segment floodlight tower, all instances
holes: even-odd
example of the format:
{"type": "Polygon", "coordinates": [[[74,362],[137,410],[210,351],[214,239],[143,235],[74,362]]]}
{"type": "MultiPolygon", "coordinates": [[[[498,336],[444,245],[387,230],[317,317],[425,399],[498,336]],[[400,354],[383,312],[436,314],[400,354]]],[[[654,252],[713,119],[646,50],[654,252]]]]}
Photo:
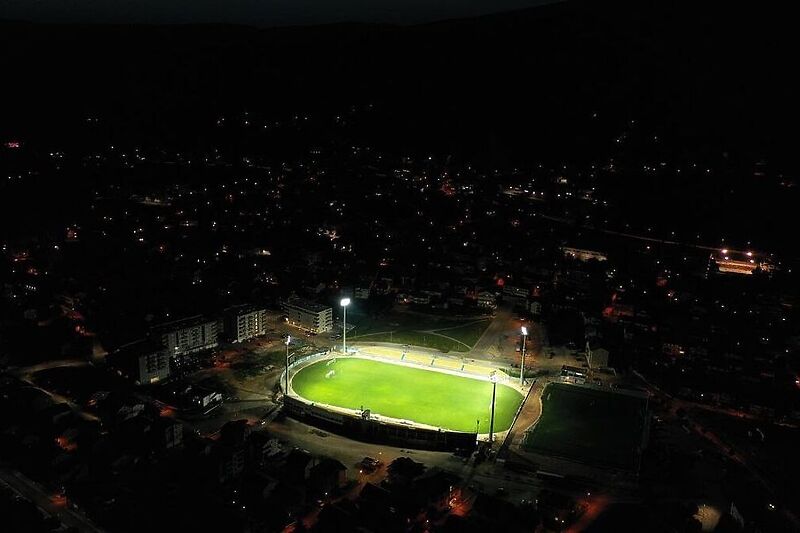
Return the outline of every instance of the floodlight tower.
{"type": "Polygon", "coordinates": [[[489,439],[489,443],[490,449],[493,444],[494,437],[493,434],[495,411],[496,390],[497,380],[498,380],[496,371],[492,371],[489,375],[490,380],[493,384],[492,395],[491,409],[490,424],[489,439]]]}
{"type": "Polygon", "coordinates": [[[526,353],[526,342],[528,334],[528,330],[524,325],[521,328],[522,337],[521,354],[520,377],[520,386],[524,386],[525,357],[526,353]]]}
{"type": "Polygon", "coordinates": [[[347,355],[346,342],[346,311],[347,307],[350,303],[350,298],[345,297],[340,300],[340,304],[343,309],[343,351],[345,355],[347,355]]]}
{"type": "Polygon", "coordinates": [[[289,362],[289,347],[291,340],[291,336],[287,335],[285,343],[286,348],[285,355],[285,380],[284,397],[288,396],[288,384],[289,362]]]}

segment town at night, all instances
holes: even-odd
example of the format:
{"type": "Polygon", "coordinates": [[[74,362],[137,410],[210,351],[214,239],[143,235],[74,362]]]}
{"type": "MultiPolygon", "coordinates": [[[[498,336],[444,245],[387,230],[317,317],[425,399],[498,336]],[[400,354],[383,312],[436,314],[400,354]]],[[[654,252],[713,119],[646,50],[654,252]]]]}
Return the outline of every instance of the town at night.
{"type": "Polygon", "coordinates": [[[35,533],[244,532],[519,532],[764,533],[800,531],[800,269],[797,134],[800,86],[792,73],[798,37],[788,9],[768,4],[511,0],[279,2],[46,0],[0,4],[0,456],[0,531],[35,533]]]}

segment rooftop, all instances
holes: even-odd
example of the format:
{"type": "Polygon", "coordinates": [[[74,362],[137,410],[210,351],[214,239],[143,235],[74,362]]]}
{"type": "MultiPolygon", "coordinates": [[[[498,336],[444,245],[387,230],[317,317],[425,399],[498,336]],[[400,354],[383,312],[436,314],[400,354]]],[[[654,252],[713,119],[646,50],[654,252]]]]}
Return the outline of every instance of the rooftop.
{"type": "Polygon", "coordinates": [[[214,319],[206,317],[202,315],[196,315],[194,316],[188,317],[176,320],[155,325],[151,327],[151,333],[155,334],[200,325],[205,323],[214,322],[214,319]]]}
{"type": "Polygon", "coordinates": [[[296,297],[293,297],[286,300],[283,304],[290,306],[317,313],[330,309],[330,306],[322,304],[305,299],[296,297]]]}

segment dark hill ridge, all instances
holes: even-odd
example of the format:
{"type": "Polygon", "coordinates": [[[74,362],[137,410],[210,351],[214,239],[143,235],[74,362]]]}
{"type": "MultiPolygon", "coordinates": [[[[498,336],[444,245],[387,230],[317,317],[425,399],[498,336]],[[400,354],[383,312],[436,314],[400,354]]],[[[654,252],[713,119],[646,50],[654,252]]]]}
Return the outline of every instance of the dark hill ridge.
{"type": "Polygon", "coordinates": [[[701,222],[714,221],[714,234],[757,240],[766,249],[792,222],[797,190],[774,185],[785,177],[797,180],[793,129],[798,122],[798,84],[792,71],[798,39],[790,18],[773,6],[644,1],[629,5],[592,2],[565,2],[528,10],[413,26],[350,24],[265,29],[231,25],[137,26],[3,24],[1,34],[0,135],[85,153],[95,146],[126,143],[207,151],[210,145],[231,153],[257,154],[284,161],[324,143],[371,145],[395,153],[439,153],[486,165],[577,164],[602,162],[613,156],[618,171],[601,182],[624,221],[691,231],[701,222]],[[343,126],[319,125],[310,133],[239,128],[234,121],[247,110],[254,121],[284,120],[296,113],[329,118],[353,106],[362,108],[371,103],[374,109],[343,126]],[[667,160],[685,168],[699,162],[698,172],[643,176],[643,164],[667,160]],[[770,183],[754,176],[755,161],[767,162],[770,183]],[[214,127],[221,114],[232,119],[224,129],[214,127]],[[630,136],[617,147],[613,140],[625,131],[630,136]],[[716,169],[712,175],[698,174],[706,164],[716,169]],[[99,117],[99,123],[85,124],[86,116],[99,117]]]}
{"type": "Polygon", "coordinates": [[[69,26],[5,23],[0,40],[2,55],[4,131],[66,131],[85,114],[98,114],[114,124],[114,134],[180,138],[180,131],[202,132],[219,113],[244,110],[267,114],[298,110],[330,110],[354,103],[379,102],[387,128],[370,132],[377,142],[402,140],[425,147],[473,151],[475,146],[497,145],[504,156],[516,159],[531,151],[591,149],[582,138],[587,116],[596,111],[621,123],[630,118],[648,121],[690,145],[720,149],[780,152],[789,146],[782,133],[797,120],[796,84],[790,71],[790,53],[797,41],[785,16],[773,9],[752,5],[641,2],[632,4],[566,2],[517,12],[413,26],[354,24],[268,29],[228,25],[151,26],[69,26]]]}

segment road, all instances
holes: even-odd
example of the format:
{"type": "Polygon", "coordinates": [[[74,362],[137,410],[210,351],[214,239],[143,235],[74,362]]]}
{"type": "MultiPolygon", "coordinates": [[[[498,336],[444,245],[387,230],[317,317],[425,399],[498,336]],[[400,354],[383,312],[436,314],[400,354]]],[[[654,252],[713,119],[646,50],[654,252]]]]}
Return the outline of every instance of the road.
{"type": "MultiPolygon", "coordinates": [[[[624,238],[665,245],[669,245],[679,247],[691,248],[704,251],[719,252],[721,247],[672,240],[613,230],[600,228],[590,224],[579,224],[578,227],[624,238]]],[[[575,220],[537,213],[536,216],[554,222],[575,226],[575,220]]],[[[744,254],[751,250],[741,250],[729,249],[730,252],[736,254],[744,254]]]]}
{"type": "Polygon", "coordinates": [[[66,367],[80,367],[89,366],[90,362],[84,359],[76,359],[63,359],[48,361],[25,367],[10,368],[9,373],[18,378],[30,381],[33,374],[45,370],[66,367]]]}
{"type": "Polygon", "coordinates": [[[178,414],[176,418],[202,435],[209,436],[215,435],[225,423],[236,420],[245,419],[255,424],[259,423],[261,419],[272,411],[274,404],[268,400],[249,400],[245,401],[226,401],[208,415],[188,416],[178,414]]]}
{"type": "Polygon", "coordinates": [[[82,367],[91,366],[90,362],[80,359],[63,359],[61,360],[49,361],[26,367],[19,367],[8,370],[10,374],[22,380],[43,391],[52,398],[54,403],[64,403],[68,405],[76,415],[86,420],[95,421],[99,420],[97,416],[84,410],[81,406],[75,403],[71,398],[65,397],[57,393],[39,386],[34,382],[33,375],[38,372],[49,369],[69,367],[82,367]]]}
{"type": "Polygon", "coordinates": [[[268,426],[269,433],[290,444],[306,450],[315,455],[334,457],[350,469],[350,475],[354,470],[354,466],[365,457],[375,457],[387,464],[399,457],[408,457],[429,467],[437,467],[460,476],[471,483],[491,493],[500,487],[505,488],[507,493],[515,499],[529,499],[539,492],[538,480],[509,472],[502,466],[487,462],[477,467],[464,464],[462,459],[455,456],[448,452],[413,450],[353,440],[306,425],[290,418],[273,423],[268,426]]]}
{"type": "MultiPolygon", "coordinates": [[[[746,454],[734,449],[732,445],[723,441],[715,434],[694,420],[686,416],[686,423],[694,432],[715,446],[719,453],[744,467],[755,480],[770,493],[774,495],[783,493],[775,487],[772,481],[761,474],[758,469],[748,458],[746,454]]],[[[692,408],[704,408],[702,404],[697,404],[677,398],[650,382],[637,372],[637,376],[646,386],[651,394],[660,396],[668,402],[669,410],[673,416],[677,417],[678,410],[687,411],[692,408]]],[[[800,532],[800,518],[785,505],[781,505],[779,512],[800,532]]]]}
{"type": "Polygon", "coordinates": [[[502,355],[503,351],[501,346],[501,342],[514,326],[510,310],[501,307],[497,309],[496,314],[489,325],[475,344],[472,349],[468,352],[470,357],[478,358],[497,357],[502,355]]]}
{"type": "Polygon", "coordinates": [[[98,527],[81,513],[68,508],[66,501],[63,497],[49,492],[38,483],[28,478],[19,471],[0,466],[0,482],[9,486],[17,493],[48,513],[56,517],[69,527],[74,527],[80,531],[100,533],[105,531],[98,527]]]}

